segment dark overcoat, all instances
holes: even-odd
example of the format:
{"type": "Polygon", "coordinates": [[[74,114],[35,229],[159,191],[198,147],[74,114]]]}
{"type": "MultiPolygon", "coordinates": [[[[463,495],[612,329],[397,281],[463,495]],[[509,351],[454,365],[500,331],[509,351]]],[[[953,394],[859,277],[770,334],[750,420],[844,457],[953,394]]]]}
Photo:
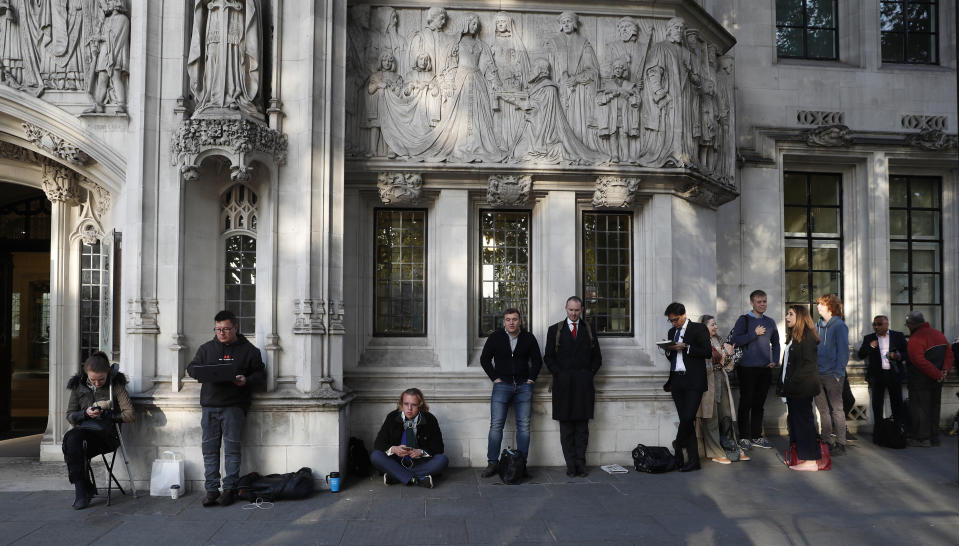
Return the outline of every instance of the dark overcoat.
{"type": "Polygon", "coordinates": [[[807,332],[802,341],[790,343],[786,359],[786,366],[785,377],[779,372],[777,382],[777,394],[791,398],[810,398],[816,396],[821,391],[821,381],[819,376],[817,359],[818,359],[817,349],[818,341],[807,332]]]}
{"type": "Polygon", "coordinates": [[[574,339],[565,321],[553,325],[548,329],[544,362],[553,375],[552,398],[553,420],[572,421],[593,419],[595,394],[593,380],[602,363],[600,348],[593,328],[587,325],[589,332],[584,327],[585,321],[581,320],[577,336],[574,339]],[[560,335],[558,347],[556,341],[556,335],[560,335]]]}

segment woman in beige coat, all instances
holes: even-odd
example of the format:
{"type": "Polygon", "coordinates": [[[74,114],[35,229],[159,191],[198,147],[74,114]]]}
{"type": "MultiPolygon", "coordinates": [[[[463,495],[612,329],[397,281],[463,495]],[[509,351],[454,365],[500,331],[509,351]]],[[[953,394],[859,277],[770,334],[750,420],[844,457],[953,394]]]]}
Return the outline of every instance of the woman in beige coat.
{"type": "Polygon", "coordinates": [[[730,464],[731,460],[721,442],[721,436],[731,439],[739,455],[738,460],[745,461],[750,459],[736,442],[735,431],[736,412],[731,393],[728,372],[733,369],[732,346],[724,342],[718,334],[718,326],[713,315],[703,315],[699,320],[708,328],[712,350],[712,372],[707,372],[707,390],[703,395],[697,421],[701,439],[700,444],[701,455],[721,464],[730,464]]]}

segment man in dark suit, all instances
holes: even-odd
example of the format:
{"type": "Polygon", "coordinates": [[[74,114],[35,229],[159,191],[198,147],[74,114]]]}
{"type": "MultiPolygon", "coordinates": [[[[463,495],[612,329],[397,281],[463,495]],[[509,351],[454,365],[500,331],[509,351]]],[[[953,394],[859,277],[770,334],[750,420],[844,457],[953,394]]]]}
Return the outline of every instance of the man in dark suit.
{"type": "MultiPolygon", "coordinates": [[[[890,330],[888,318],[883,315],[877,315],[872,322],[874,333],[865,336],[858,352],[859,358],[867,361],[866,379],[869,384],[874,417],[874,426],[878,426],[884,415],[884,398],[888,390],[893,419],[899,424],[905,425],[902,401],[902,382],[905,378],[905,361],[907,357],[907,342],[903,333],[890,330]]],[[[876,435],[874,430],[873,441],[876,442],[876,435]]]]}
{"type": "Polygon", "coordinates": [[[672,325],[667,335],[672,344],[665,346],[666,355],[670,362],[670,376],[663,389],[671,393],[679,418],[679,425],[676,438],[673,443],[678,466],[683,473],[701,469],[695,430],[695,418],[704,393],[707,389],[706,360],[711,358],[712,352],[708,330],[704,324],[692,322],[687,318],[685,306],[678,302],[672,302],[666,309],[664,314],[672,325]],[[686,451],[686,457],[683,456],[683,447],[686,451]]]}
{"type": "Polygon", "coordinates": [[[530,438],[530,423],[532,403],[533,385],[542,366],[542,359],[539,346],[533,334],[523,328],[519,309],[509,308],[504,311],[503,329],[497,329],[487,338],[480,359],[481,365],[492,382],[490,429],[488,435],[487,467],[482,473],[482,477],[490,477],[497,473],[504,424],[511,404],[514,409],[516,423],[516,448],[528,457],[530,438]]]}
{"type": "Polygon", "coordinates": [[[588,421],[592,418],[595,394],[593,379],[602,362],[601,352],[594,331],[581,317],[583,304],[580,298],[573,296],[566,301],[567,318],[551,326],[548,331],[544,361],[553,376],[552,399],[553,419],[560,422],[560,438],[568,476],[586,476],[586,452],[588,440],[588,421]]]}

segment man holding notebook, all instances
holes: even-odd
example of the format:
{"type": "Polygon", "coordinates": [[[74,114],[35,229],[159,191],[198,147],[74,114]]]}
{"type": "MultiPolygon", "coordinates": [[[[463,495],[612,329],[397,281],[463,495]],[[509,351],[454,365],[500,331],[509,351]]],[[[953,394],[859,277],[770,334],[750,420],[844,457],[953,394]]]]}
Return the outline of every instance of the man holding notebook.
{"type": "Polygon", "coordinates": [[[251,404],[251,386],[265,381],[265,369],[259,350],[240,334],[237,318],[232,312],[224,310],[215,315],[215,338],[201,345],[187,369],[188,374],[202,384],[201,391],[202,418],[201,423],[206,495],[202,503],[207,508],[218,503],[225,506],[232,504],[236,497],[236,485],[240,468],[242,435],[246,414],[251,404]],[[221,439],[224,447],[225,471],[222,498],[220,491],[220,449],[221,439]]]}

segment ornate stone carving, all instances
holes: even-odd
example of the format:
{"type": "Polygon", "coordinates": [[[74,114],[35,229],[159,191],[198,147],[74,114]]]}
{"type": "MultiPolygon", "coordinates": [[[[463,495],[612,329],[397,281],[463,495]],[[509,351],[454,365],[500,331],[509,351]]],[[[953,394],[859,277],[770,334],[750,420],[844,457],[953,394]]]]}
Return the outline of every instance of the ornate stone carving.
{"type": "Polygon", "coordinates": [[[52,202],[62,202],[68,205],[75,205],[80,204],[83,192],[78,182],[76,172],[66,166],[45,158],[42,167],[42,187],[48,199],[52,202]]]}
{"type": "Polygon", "coordinates": [[[844,112],[840,111],[821,111],[799,110],[797,113],[797,123],[801,125],[811,125],[815,126],[826,125],[840,125],[844,124],[844,112]]]}
{"type": "Polygon", "coordinates": [[[185,180],[196,180],[199,176],[197,161],[200,157],[208,153],[215,153],[223,156],[231,161],[231,177],[236,181],[248,180],[251,155],[259,154],[279,165],[285,164],[288,150],[288,140],[287,136],[269,128],[263,124],[249,119],[204,119],[186,119],[174,133],[172,145],[172,160],[174,165],[180,165],[182,174],[185,180]]]}
{"type": "Polygon", "coordinates": [[[901,121],[901,125],[904,129],[915,130],[933,130],[946,131],[948,120],[947,116],[941,115],[921,115],[907,114],[902,116],[901,121]]]}
{"type": "Polygon", "coordinates": [[[116,104],[116,112],[120,114],[126,113],[127,95],[127,83],[129,70],[130,20],[127,8],[123,0],[99,0],[96,8],[98,13],[98,24],[89,43],[92,50],[92,72],[87,86],[94,105],[83,112],[89,114],[100,114],[106,112],[106,104],[116,104]]]}
{"type": "Polygon", "coordinates": [[[37,164],[42,164],[47,158],[41,154],[10,142],[4,141],[0,141],[0,158],[37,164]]]}
{"type": "Polygon", "coordinates": [[[528,175],[516,176],[518,175],[492,175],[488,177],[487,199],[487,203],[494,206],[523,206],[529,203],[532,185],[532,177],[528,175]]]}
{"type": "Polygon", "coordinates": [[[90,202],[92,198],[92,209],[97,218],[101,219],[106,215],[110,208],[111,204],[111,195],[107,190],[98,184],[82,176],[79,180],[80,186],[87,190],[88,194],[87,201],[90,202]]]}
{"type": "Polygon", "coordinates": [[[326,330],[324,322],[325,308],[324,300],[308,299],[301,300],[294,300],[294,312],[296,317],[293,329],[294,334],[324,334],[326,330]]]}
{"type": "Polygon", "coordinates": [[[342,334],[346,331],[343,323],[344,311],[343,302],[340,300],[329,300],[327,303],[327,307],[329,315],[329,327],[328,332],[331,334],[342,334]]]}
{"type": "Polygon", "coordinates": [[[714,209],[730,201],[735,198],[736,193],[727,187],[707,181],[697,181],[684,184],[679,190],[680,195],[692,202],[714,209]]]}
{"type": "Polygon", "coordinates": [[[48,152],[56,157],[77,165],[85,165],[90,162],[90,157],[77,146],[58,136],[49,131],[27,122],[23,122],[22,126],[26,134],[26,139],[36,146],[48,152]]]}
{"type": "Polygon", "coordinates": [[[234,118],[244,115],[263,120],[261,99],[259,95],[263,73],[262,60],[262,14],[258,0],[194,0],[194,14],[187,68],[196,105],[193,117],[234,118]]]}
{"type": "Polygon", "coordinates": [[[421,199],[423,179],[421,174],[415,173],[383,172],[378,174],[377,184],[380,200],[387,205],[405,205],[414,204],[421,199]]]}
{"type": "Polygon", "coordinates": [[[616,208],[627,208],[631,207],[635,193],[639,186],[640,182],[640,178],[628,178],[613,176],[599,176],[596,181],[596,186],[592,200],[593,207],[616,208]]]}
{"type": "Polygon", "coordinates": [[[834,147],[845,146],[850,144],[852,140],[849,129],[846,125],[837,124],[820,126],[806,131],[806,141],[809,146],[834,147]]]}
{"type": "MultiPolygon", "coordinates": [[[[157,299],[134,299],[130,298],[128,302],[126,329],[127,333],[150,334],[159,334],[160,330],[158,324],[157,319],[159,311],[157,299]]],[[[175,340],[175,345],[182,345],[182,341],[178,342],[178,336],[174,336],[175,340]]],[[[177,350],[182,347],[171,346],[171,349],[177,350]]]]}
{"type": "Polygon", "coordinates": [[[938,129],[925,129],[917,134],[911,134],[906,137],[906,140],[909,145],[928,151],[941,151],[957,147],[957,137],[953,135],[949,135],[938,129]]]}

